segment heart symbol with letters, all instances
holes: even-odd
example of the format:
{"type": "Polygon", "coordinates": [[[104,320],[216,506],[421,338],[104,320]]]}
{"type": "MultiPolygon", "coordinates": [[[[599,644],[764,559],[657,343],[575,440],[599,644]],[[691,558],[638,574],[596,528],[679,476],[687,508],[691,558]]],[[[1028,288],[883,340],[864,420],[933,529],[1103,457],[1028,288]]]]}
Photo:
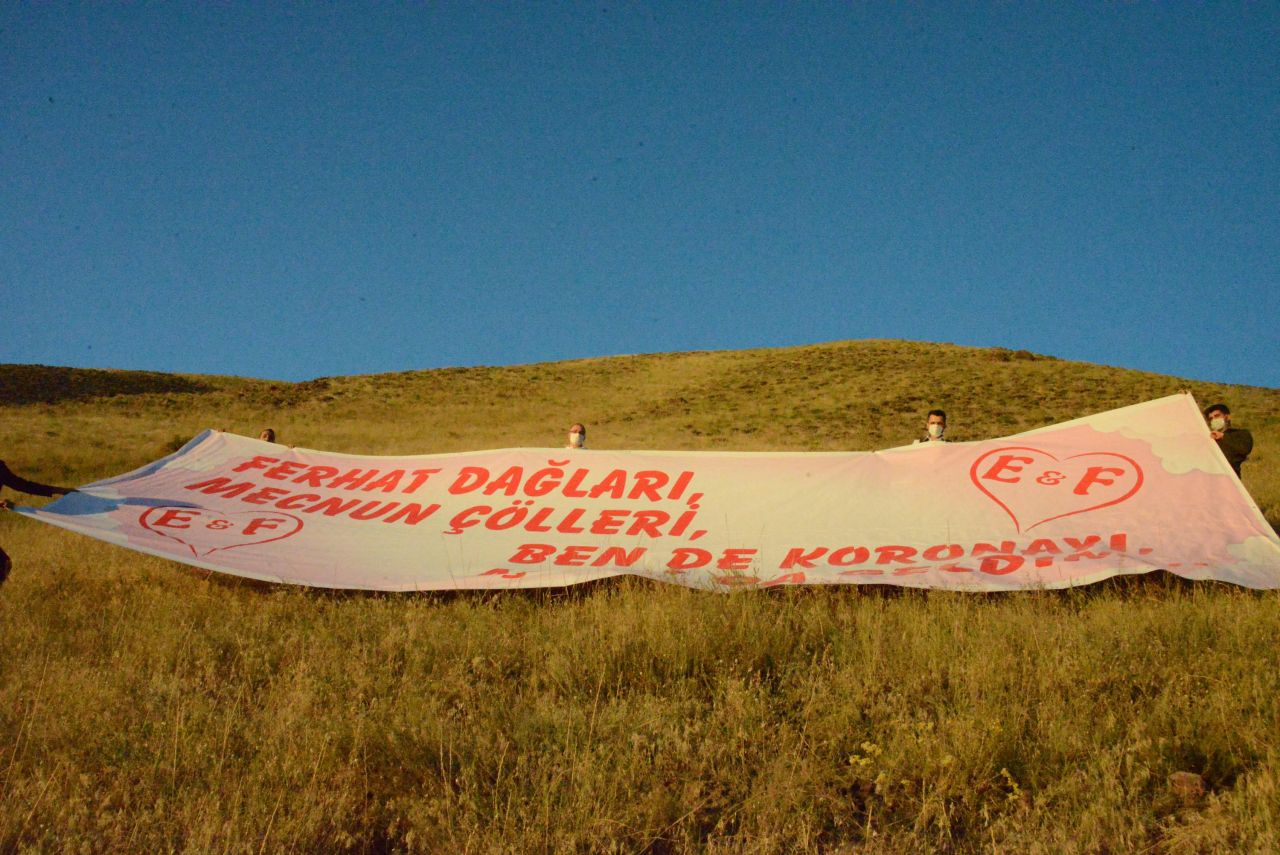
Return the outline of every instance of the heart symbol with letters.
{"type": "Polygon", "coordinates": [[[1047,451],[1031,447],[1013,446],[994,449],[978,457],[971,466],[970,477],[975,486],[1009,515],[1020,533],[1052,520],[1093,511],[1125,501],[1138,492],[1145,480],[1141,467],[1128,456],[1110,452],[1085,452],[1060,459],[1047,451]]]}
{"type": "Polygon", "coordinates": [[[256,511],[222,513],[199,508],[162,506],[147,508],[138,519],[144,528],[163,537],[177,541],[189,548],[196,557],[206,556],[217,551],[276,541],[293,535],[303,527],[303,522],[297,517],[287,513],[256,511]]]}

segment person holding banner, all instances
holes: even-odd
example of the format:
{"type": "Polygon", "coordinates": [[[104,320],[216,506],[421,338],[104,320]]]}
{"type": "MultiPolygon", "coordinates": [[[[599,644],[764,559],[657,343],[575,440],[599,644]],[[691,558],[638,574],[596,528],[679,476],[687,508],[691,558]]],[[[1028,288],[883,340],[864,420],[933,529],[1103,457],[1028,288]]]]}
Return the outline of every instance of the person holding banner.
{"type": "Polygon", "coordinates": [[[1231,427],[1231,417],[1229,408],[1223,403],[1217,403],[1205,409],[1204,414],[1210,429],[1210,434],[1216,442],[1237,476],[1241,477],[1241,466],[1252,452],[1253,440],[1250,430],[1231,427]]]}
{"type": "Polygon", "coordinates": [[[272,428],[269,427],[264,429],[260,432],[259,439],[266,442],[275,443],[277,442],[276,433],[272,428]]]}
{"type": "Polygon", "coordinates": [[[584,425],[580,423],[576,423],[570,426],[568,437],[568,444],[565,448],[572,449],[585,448],[585,444],[586,430],[584,425]]]}
{"type": "Polygon", "coordinates": [[[933,409],[927,414],[926,423],[926,432],[923,438],[914,440],[912,444],[919,444],[949,441],[943,437],[946,429],[946,413],[940,409],[933,409]]]}
{"type": "MultiPolygon", "coordinates": [[[[75,490],[72,488],[51,486],[29,481],[18,476],[10,470],[4,462],[0,459],[0,487],[9,487],[17,491],[45,497],[51,497],[55,495],[64,495],[75,490]]],[[[12,567],[12,562],[8,555],[0,547],[0,585],[6,580],[12,567]]],[[[12,508],[12,503],[6,499],[0,499],[0,508],[7,509],[12,508]]]]}

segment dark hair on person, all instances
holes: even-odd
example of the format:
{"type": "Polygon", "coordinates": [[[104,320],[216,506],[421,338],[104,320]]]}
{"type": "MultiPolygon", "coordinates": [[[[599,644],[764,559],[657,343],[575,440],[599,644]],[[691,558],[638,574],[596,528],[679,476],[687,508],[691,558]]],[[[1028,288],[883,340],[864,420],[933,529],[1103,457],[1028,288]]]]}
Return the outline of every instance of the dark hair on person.
{"type": "Polygon", "coordinates": [[[934,409],[927,412],[927,417],[938,416],[945,422],[947,418],[945,411],[938,409],[934,409]]]}
{"type": "Polygon", "coordinates": [[[1208,407],[1204,410],[1204,414],[1207,418],[1211,412],[1220,411],[1225,415],[1230,415],[1230,409],[1225,403],[1217,403],[1208,407]]]}

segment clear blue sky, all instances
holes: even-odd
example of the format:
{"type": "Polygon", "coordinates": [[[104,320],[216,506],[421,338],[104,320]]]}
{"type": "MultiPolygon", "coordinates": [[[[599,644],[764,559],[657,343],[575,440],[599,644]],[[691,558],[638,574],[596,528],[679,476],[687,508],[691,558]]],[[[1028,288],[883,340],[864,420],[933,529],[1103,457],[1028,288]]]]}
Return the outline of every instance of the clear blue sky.
{"type": "Polygon", "coordinates": [[[226,374],[287,379],[460,365],[521,363],[627,353],[777,346],[856,338],[898,338],[1014,348],[1207,380],[1280,386],[1280,3],[587,4],[0,4],[0,361],[226,374]]]}

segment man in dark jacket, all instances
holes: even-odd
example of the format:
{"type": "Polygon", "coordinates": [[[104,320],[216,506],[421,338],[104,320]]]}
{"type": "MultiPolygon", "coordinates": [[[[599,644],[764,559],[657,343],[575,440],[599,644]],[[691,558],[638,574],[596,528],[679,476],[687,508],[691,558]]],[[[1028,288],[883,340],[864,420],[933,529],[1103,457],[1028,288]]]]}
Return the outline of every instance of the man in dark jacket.
{"type": "Polygon", "coordinates": [[[1231,427],[1231,417],[1229,408],[1223,402],[1209,406],[1204,412],[1211,434],[1238,477],[1241,475],[1241,464],[1247,459],[1253,448],[1253,438],[1248,430],[1231,427]]]}
{"type": "MultiPolygon", "coordinates": [[[[63,495],[73,491],[73,488],[51,486],[29,481],[18,476],[10,470],[4,462],[0,460],[0,487],[9,487],[18,491],[34,495],[49,497],[56,495],[63,495]]],[[[12,564],[8,555],[0,547],[0,585],[6,580],[11,569],[12,564]]],[[[0,507],[8,509],[12,504],[7,500],[0,499],[0,507]]]]}

